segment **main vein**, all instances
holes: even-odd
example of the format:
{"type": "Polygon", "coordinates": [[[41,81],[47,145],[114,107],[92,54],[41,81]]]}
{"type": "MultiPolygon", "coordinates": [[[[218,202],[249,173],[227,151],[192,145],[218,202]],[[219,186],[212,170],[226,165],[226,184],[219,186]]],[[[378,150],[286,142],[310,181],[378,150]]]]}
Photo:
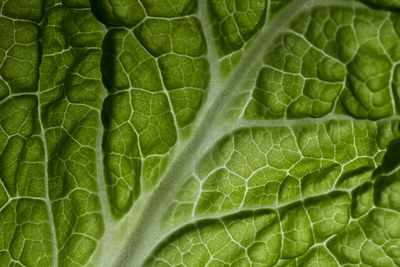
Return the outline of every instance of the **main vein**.
{"type": "MultiPolygon", "coordinates": [[[[184,183],[186,179],[195,166],[195,163],[199,160],[215,141],[215,136],[220,135],[218,130],[219,124],[226,113],[235,95],[235,87],[237,90],[243,78],[253,70],[257,66],[261,64],[259,54],[272,44],[274,38],[286,24],[288,17],[298,12],[308,2],[305,0],[299,0],[286,7],[285,11],[278,15],[275,19],[257,38],[248,52],[246,56],[239,64],[228,80],[222,85],[218,86],[212,78],[210,87],[218,93],[208,98],[208,103],[205,103],[203,110],[199,114],[198,123],[194,130],[191,138],[184,147],[178,145],[177,150],[176,157],[170,165],[159,186],[154,190],[147,203],[135,229],[130,235],[115,264],[117,266],[130,266],[134,261],[134,266],[141,266],[147,258],[151,252],[157,245],[159,241],[164,239],[167,233],[162,231],[161,227],[162,217],[169,204],[169,200],[174,196],[184,183]]],[[[204,2],[200,7],[205,8],[204,2]]],[[[198,13],[205,14],[205,10],[198,13]]],[[[212,75],[218,75],[218,73],[212,73],[212,75]]],[[[202,17],[203,21],[208,18],[202,17]]],[[[210,56],[215,57],[215,54],[210,56]]]]}

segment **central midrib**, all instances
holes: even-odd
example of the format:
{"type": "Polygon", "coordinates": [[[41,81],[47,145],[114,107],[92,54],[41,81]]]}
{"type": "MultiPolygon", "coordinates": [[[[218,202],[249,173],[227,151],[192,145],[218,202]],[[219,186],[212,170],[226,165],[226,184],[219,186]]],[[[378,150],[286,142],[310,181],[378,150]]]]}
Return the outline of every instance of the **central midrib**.
{"type": "MultiPolygon", "coordinates": [[[[310,3],[306,0],[293,1],[289,6],[275,18],[273,23],[264,27],[243,60],[239,64],[228,80],[220,88],[211,88],[215,92],[219,92],[213,99],[209,99],[210,105],[204,104],[205,107],[209,106],[210,108],[201,112],[197,121],[199,121],[198,126],[193,129],[193,135],[185,147],[178,147],[176,151],[177,156],[169,167],[158,187],[151,194],[141,214],[137,214],[140,218],[132,233],[131,232],[124,247],[116,258],[115,266],[141,266],[148,257],[151,252],[170,232],[161,232],[161,220],[163,214],[170,203],[169,201],[178,191],[186,180],[185,179],[194,168],[197,162],[215,141],[215,137],[221,134],[217,127],[226,113],[227,108],[235,96],[236,88],[240,87],[240,81],[257,65],[261,66],[262,60],[258,55],[270,45],[274,39],[274,37],[280,33],[279,29],[286,25],[288,18],[299,12],[305,4],[310,3]]],[[[211,82],[211,86],[217,86],[215,82],[211,82]]],[[[207,40],[210,45],[213,40],[207,40]]],[[[205,8],[204,3],[200,6],[205,8]]]]}

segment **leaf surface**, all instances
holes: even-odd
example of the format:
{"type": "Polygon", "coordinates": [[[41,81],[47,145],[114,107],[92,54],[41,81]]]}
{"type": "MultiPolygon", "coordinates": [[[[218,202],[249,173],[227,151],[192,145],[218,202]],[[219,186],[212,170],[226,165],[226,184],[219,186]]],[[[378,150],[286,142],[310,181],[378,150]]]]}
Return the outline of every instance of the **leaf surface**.
{"type": "Polygon", "coordinates": [[[382,1],[228,0],[128,0],[0,0],[0,266],[400,266],[400,181],[399,162],[400,29],[399,0],[382,1]]]}

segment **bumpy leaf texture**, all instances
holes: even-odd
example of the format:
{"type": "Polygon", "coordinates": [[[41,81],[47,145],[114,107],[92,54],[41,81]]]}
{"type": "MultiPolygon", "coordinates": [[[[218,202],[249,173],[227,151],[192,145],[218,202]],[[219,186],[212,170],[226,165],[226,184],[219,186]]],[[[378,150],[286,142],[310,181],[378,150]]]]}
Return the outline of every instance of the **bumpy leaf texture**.
{"type": "Polygon", "coordinates": [[[0,0],[0,266],[288,266],[400,266],[400,0],[42,0],[0,0]]]}

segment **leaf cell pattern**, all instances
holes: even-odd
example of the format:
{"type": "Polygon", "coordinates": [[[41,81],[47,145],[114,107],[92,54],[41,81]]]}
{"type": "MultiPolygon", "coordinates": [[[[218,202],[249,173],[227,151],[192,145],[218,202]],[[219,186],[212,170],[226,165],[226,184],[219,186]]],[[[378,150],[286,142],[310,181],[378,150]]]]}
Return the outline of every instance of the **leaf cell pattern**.
{"type": "Polygon", "coordinates": [[[164,0],[0,0],[0,266],[342,266],[400,266],[400,119],[399,115],[400,75],[400,2],[396,0],[307,1],[303,0],[164,0]]]}
{"type": "Polygon", "coordinates": [[[379,119],[396,114],[396,107],[399,103],[398,90],[399,34],[397,28],[400,17],[396,14],[374,11],[365,7],[359,8],[337,7],[317,7],[300,14],[276,41],[276,46],[265,55],[264,66],[260,72],[250,100],[248,101],[244,116],[253,119],[263,118],[267,119],[284,118],[322,117],[330,113],[350,115],[355,118],[379,119]]]}
{"type": "Polygon", "coordinates": [[[50,205],[46,197],[44,178],[44,150],[38,118],[38,95],[39,61],[40,51],[38,39],[39,35],[39,27],[38,22],[42,14],[38,2],[34,1],[24,9],[16,8],[16,1],[1,3],[2,10],[0,20],[1,39],[0,44],[0,132],[0,170],[1,174],[0,193],[0,261],[2,266],[40,265],[49,266],[52,262],[52,245],[51,222],[48,213],[50,205]]]}
{"type": "MultiPolygon", "coordinates": [[[[261,121],[249,124],[257,127],[238,129],[220,140],[201,160],[166,213],[164,225],[168,228],[189,221],[198,237],[192,239],[192,234],[173,235],[160,245],[147,264],[154,266],[192,266],[185,257],[196,259],[200,266],[328,266],[359,264],[374,266],[398,266],[393,253],[399,229],[395,222],[400,221],[397,209],[379,204],[384,181],[397,180],[397,173],[387,176],[384,171],[393,171],[394,167],[388,160],[387,147],[395,149],[399,132],[397,113],[398,102],[397,93],[398,34],[396,30],[397,14],[371,10],[362,6],[355,8],[344,6],[321,7],[317,6],[301,12],[275,40],[272,47],[266,51],[261,69],[241,114],[241,118],[261,121]],[[266,258],[261,262],[252,257],[254,243],[259,234],[253,233],[247,237],[254,240],[243,247],[238,239],[232,236],[227,229],[221,232],[231,237],[229,241],[222,241],[218,249],[211,249],[208,240],[202,240],[202,225],[196,222],[215,218],[214,227],[218,230],[221,216],[239,216],[256,211],[267,211],[275,213],[280,222],[276,231],[282,241],[268,246],[269,251],[259,251],[266,258]],[[189,255],[181,245],[191,242],[196,247],[203,246],[206,250],[201,263],[197,255],[189,255]],[[268,127],[262,120],[280,119],[283,123],[273,123],[268,127]],[[322,118],[314,122],[309,118],[322,118]],[[190,242],[180,239],[190,237],[190,242]],[[228,252],[220,254],[226,247],[228,252]]],[[[269,242],[267,236],[262,242],[269,242]]]]}
{"type": "Polygon", "coordinates": [[[1,28],[2,43],[1,52],[1,110],[1,179],[1,252],[0,261],[2,266],[49,266],[59,264],[63,266],[82,265],[88,261],[104,231],[99,199],[97,194],[96,153],[95,149],[100,107],[102,102],[102,86],[99,66],[101,55],[101,46],[103,31],[102,25],[93,18],[87,2],[84,9],[77,3],[66,1],[69,8],[64,7],[61,2],[25,1],[2,1],[1,28]]]}
{"type": "Polygon", "coordinates": [[[191,125],[202,102],[208,82],[208,63],[204,57],[206,46],[200,23],[196,17],[192,15],[197,5],[192,1],[175,1],[169,2],[160,8],[155,1],[144,1],[133,11],[141,20],[130,21],[117,11],[119,6],[110,3],[110,7],[118,18],[113,17],[103,12],[105,22],[112,25],[129,26],[123,29],[111,29],[104,38],[103,49],[102,69],[104,81],[110,93],[104,102],[103,117],[105,129],[104,144],[105,158],[104,156],[105,172],[113,213],[118,216],[125,214],[131,207],[142,191],[146,192],[153,188],[162,173],[172,149],[179,139],[188,134],[191,125]]]}
{"type": "Polygon", "coordinates": [[[41,23],[41,30],[42,60],[40,68],[40,80],[39,85],[42,128],[46,150],[45,156],[47,163],[46,177],[49,196],[51,202],[56,240],[55,254],[58,259],[58,264],[62,266],[84,265],[90,258],[104,232],[103,216],[101,212],[97,183],[96,150],[100,120],[100,110],[104,92],[101,80],[101,74],[99,66],[101,58],[101,44],[104,34],[103,26],[95,19],[87,5],[83,8],[83,2],[66,1],[65,6],[59,3],[46,3],[46,10],[41,23]]]}

